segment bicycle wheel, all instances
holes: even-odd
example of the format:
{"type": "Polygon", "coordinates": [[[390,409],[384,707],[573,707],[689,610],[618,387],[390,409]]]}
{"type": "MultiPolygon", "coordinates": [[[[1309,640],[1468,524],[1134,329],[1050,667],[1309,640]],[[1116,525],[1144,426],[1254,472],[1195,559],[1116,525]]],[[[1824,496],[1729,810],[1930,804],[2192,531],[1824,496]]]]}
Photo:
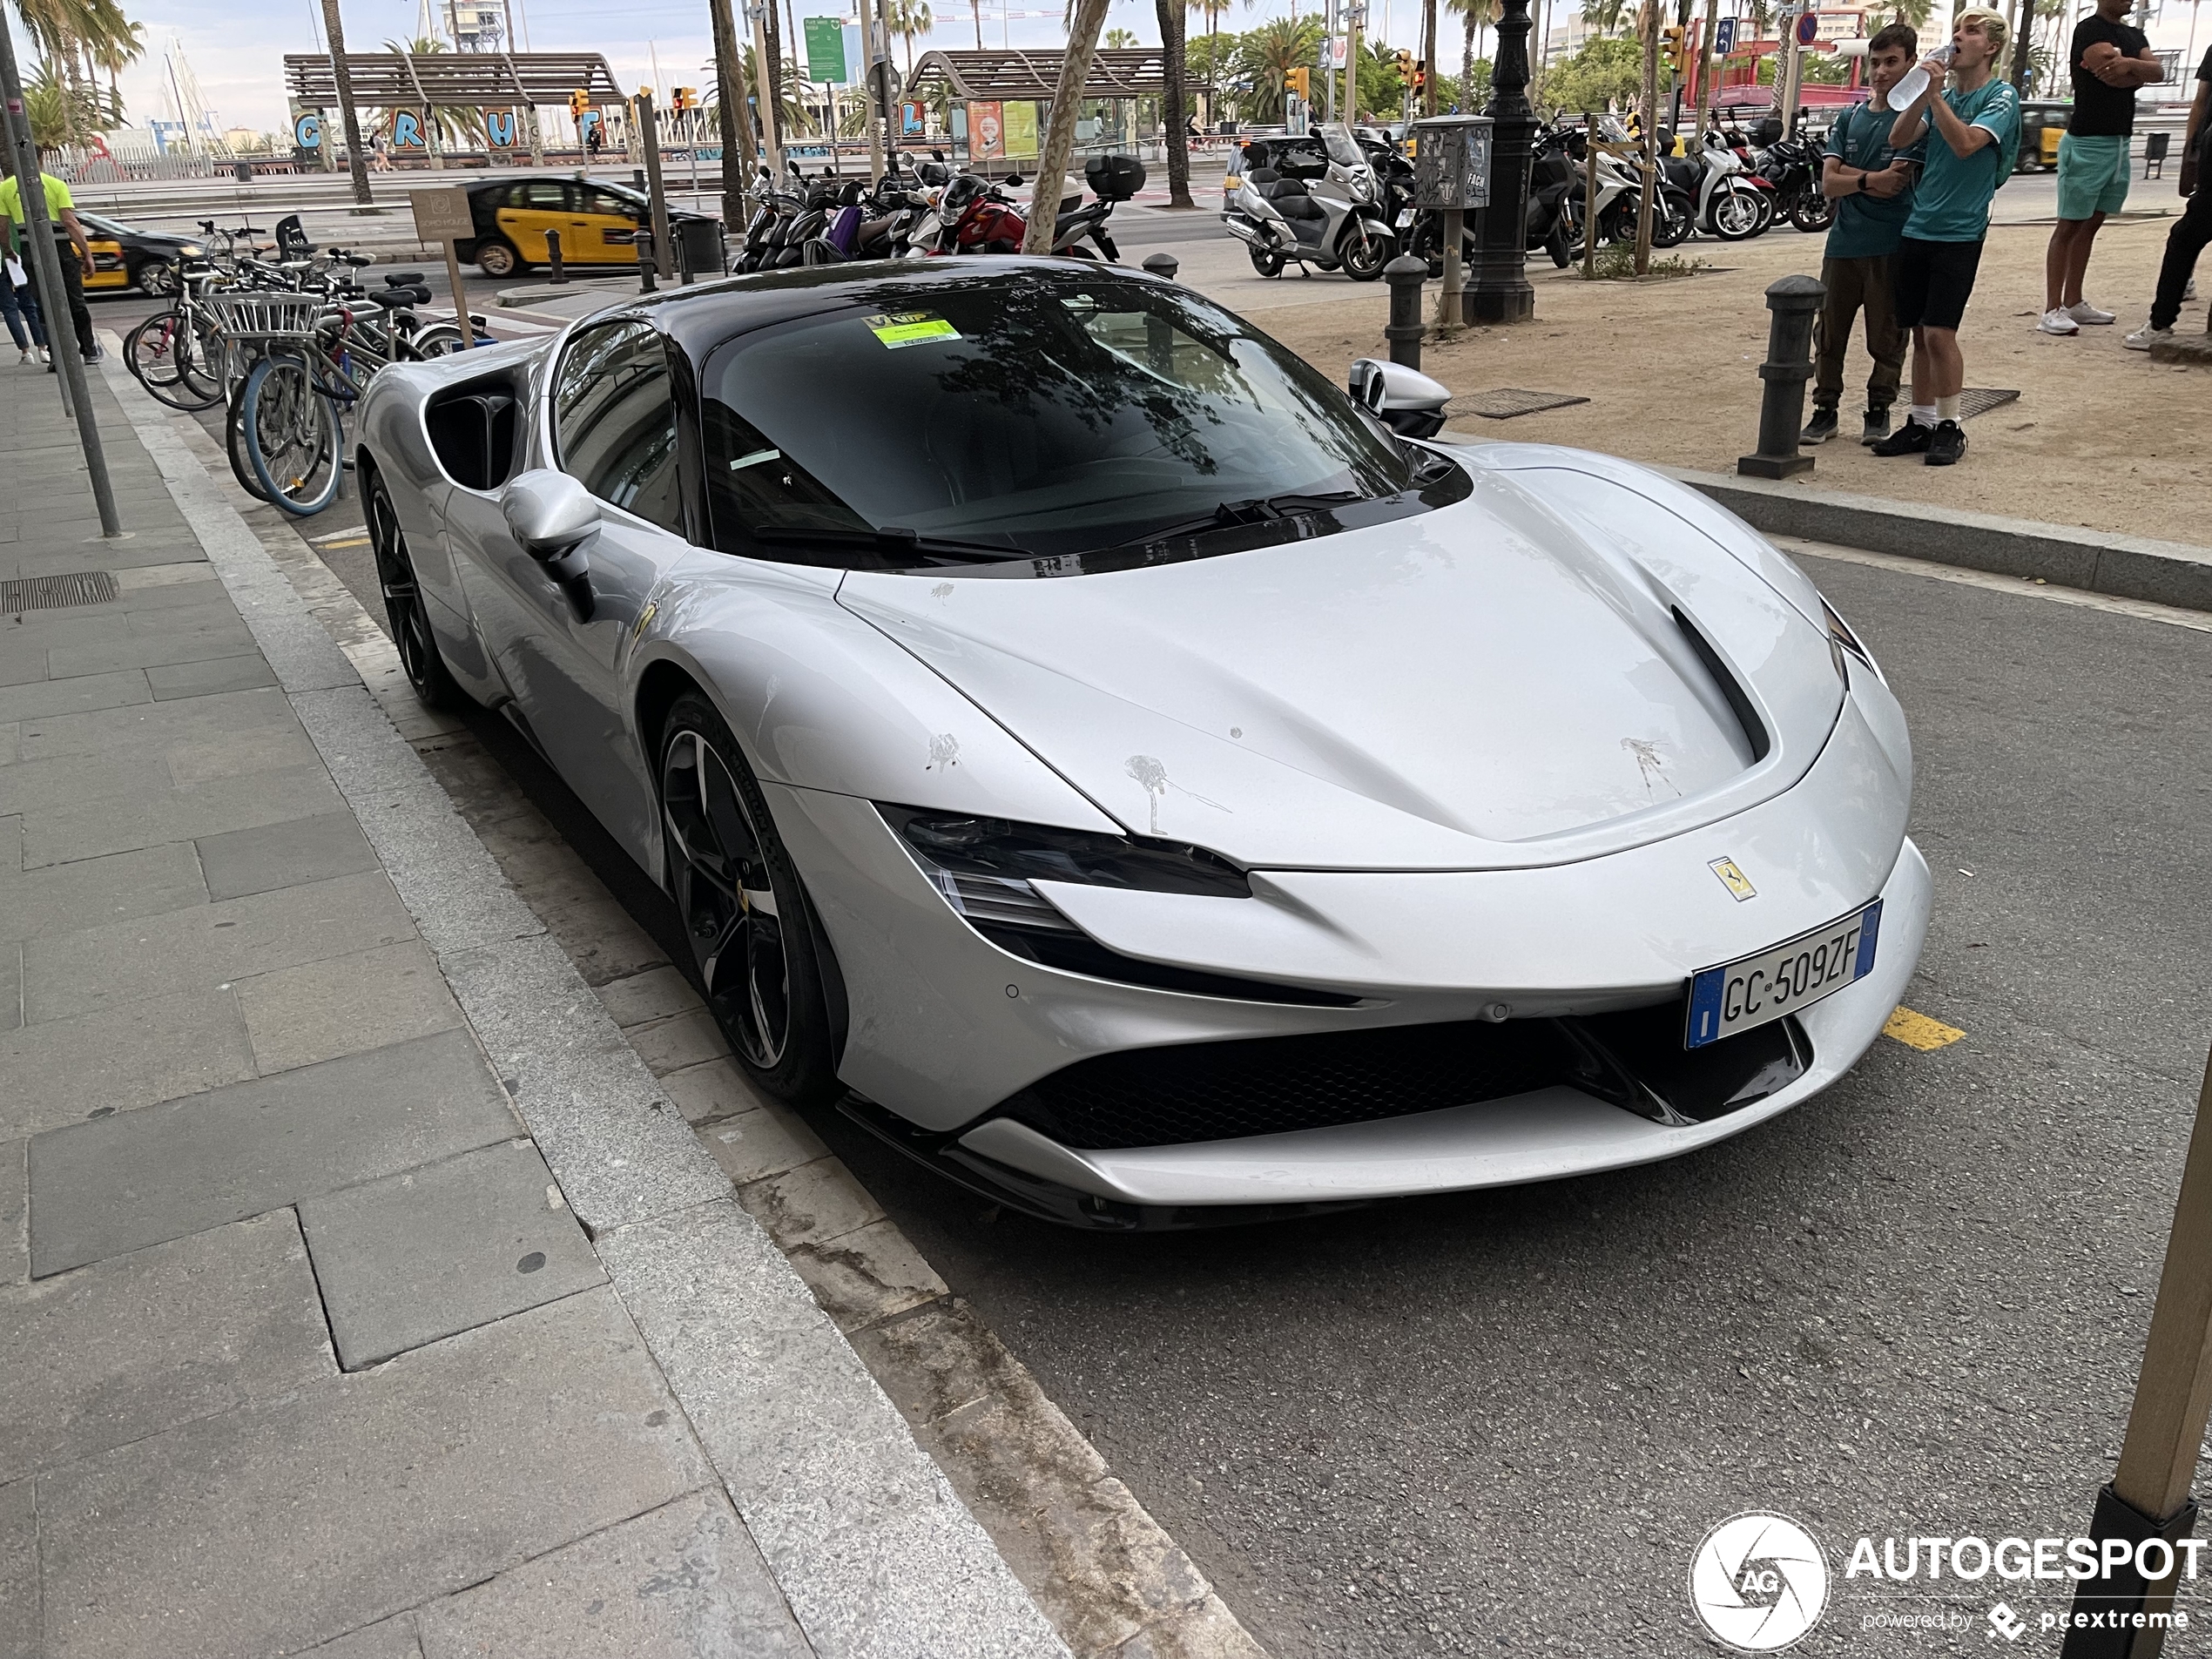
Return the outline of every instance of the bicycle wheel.
{"type": "Polygon", "coordinates": [[[233,475],[242,489],[257,500],[266,501],[267,496],[248,460],[245,441],[243,382],[230,393],[227,403],[226,427],[226,448],[233,475]]]}
{"type": "Polygon", "coordinates": [[[456,324],[440,322],[423,326],[408,339],[408,349],[415,357],[423,360],[433,359],[467,348],[467,342],[461,328],[456,324]]]}
{"type": "Polygon", "coordinates": [[[311,364],[293,357],[270,357],[257,364],[246,381],[241,401],[245,445],[249,462],[272,503],[298,516],[322,511],[336,496],[341,478],[341,451],[342,439],[335,402],[321,394],[311,364]]]}
{"type": "Polygon", "coordinates": [[[124,341],[125,361],[134,376],[150,394],[168,406],[185,412],[210,407],[220,398],[219,388],[211,388],[196,370],[199,347],[192,331],[175,312],[151,315],[131,331],[124,341]]]}

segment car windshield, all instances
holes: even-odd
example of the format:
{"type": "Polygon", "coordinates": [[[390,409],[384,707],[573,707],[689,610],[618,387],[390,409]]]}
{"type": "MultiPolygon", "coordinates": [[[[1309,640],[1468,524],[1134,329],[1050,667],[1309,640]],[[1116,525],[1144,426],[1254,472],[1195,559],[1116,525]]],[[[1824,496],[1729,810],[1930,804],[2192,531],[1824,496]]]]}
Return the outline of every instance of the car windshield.
{"type": "Polygon", "coordinates": [[[1093,270],[875,284],[865,302],[763,327],[715,349],[700,378],[706,481],[716,543],[725,550],[792,562],[880,564],[900,560],[848,550],[875,539],[961,544],[971,557],[1069,555],[1401,496],[1415,484],[1407,458],[1308,363],[1188,292],[1093,270]]]}

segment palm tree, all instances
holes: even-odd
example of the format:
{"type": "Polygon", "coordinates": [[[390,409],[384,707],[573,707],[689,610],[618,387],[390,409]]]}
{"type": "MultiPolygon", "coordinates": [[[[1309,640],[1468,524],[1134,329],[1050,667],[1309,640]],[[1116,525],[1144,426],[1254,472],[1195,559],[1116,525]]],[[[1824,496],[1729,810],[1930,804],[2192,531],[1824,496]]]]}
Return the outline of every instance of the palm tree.
{"type": "MultiPolygon", "coordinates": [[[[1218,59],[1218,17],[1230,8],[1231,0],[1186,0],[1187,9],[1192,12],[1202,12],[1206,18],[1208,31],[1207,85],[1206,91],[1208,125],[1215,125],[1219,118],[1217,109],[1216,68],[1218,59]]],[[[1253,0],[1244,0],[1248,8],[1253,0]]]]}
{"type": "MultiPolygon", "coordinates": [[[[1184,33],[1185,0],[1155,0],[1162,41],[1165,92],[1161,103],[1171,208],[1191,209],[1196,206],[1190,193],[1186,112],[1184,33]]],[[[1069,0],[1071,13],[1077,0],[1069,0]]]]}
{"type": "Polygon", "coordinates": [[[1108,49],[1117,50],[1135,49],[1139,44],[1138,36],[1128,30],[1116,28],[1107,31],[1103,37],[1103,44],[1108,49]]]}
{"type": "MultiPolygon", "coordinates": [[[[1582,0],[1581,13],[1583,22],[1602,37],[1610,37],[1622,30],[1628,13],[1628,0],[1582,0]]],[[[1921,3],[1932,3],[1932,0],[1921,0],[1921,3]]]]}
{"type": "Polygon", "coordinates": [[[1245,113],[1253,123],[1269,124],[1284,118],[1284,85],[1291,71],[1315,64],[1321,42],[1321,24],[1311,16],[1299,18],[1270,18],[1243,37],[1235,61],[1250,84],[1251,106],[1245,113]]]}
{"type": "Polygon", "coordinates": [[[372,200],[367,170],[367,159],[346,55],[339,0],[320,0],[325,34],[333,64],[334,87],[340,105],[344,135],[347,142],[350,179],[356,205],[367,206],[372,200]]]}
{"type": "Polygon", "coordinates": [[[934,27],[935,19],[927,0],[883,0],[883,24],[887,32],[900,35],[905,42],[907,76],[911,80],[913,70],[913,44],[916,37],[928,34],[934,27]]]}
{"type": "MultiPolygon", "coordinates": [[[[1480,35],[1485,27],[1498,21],[1503,13],[1499,0],[1446,0],[1450,10],[1459,15],[1462,21],[1463,44],[1460,102],[1461,113],[1474,113],[1477,90],[1473,84],[1474,64],[1480,54],[1480,35]]],[[[1436,73],[1441,65],[1431,65],[1431,73],[1436,73]]]]}
{"type": "Polygon", "coordinates": [[[1926,24],[1933,12],[1935,0],[1887,0],[1893,11],[1893,22],[1907,24],[1918,30],[1926,24]]]}

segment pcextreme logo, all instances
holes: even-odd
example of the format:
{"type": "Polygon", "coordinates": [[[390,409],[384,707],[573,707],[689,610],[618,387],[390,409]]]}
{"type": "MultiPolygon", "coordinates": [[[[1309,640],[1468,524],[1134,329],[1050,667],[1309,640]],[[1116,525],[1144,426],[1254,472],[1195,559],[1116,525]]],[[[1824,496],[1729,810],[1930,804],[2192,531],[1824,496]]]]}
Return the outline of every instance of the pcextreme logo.
{"type": "Polygon", "coordinates": [[[1689,1577],[1689,1601],[1698,1619],[1713,1636],[1730,1647],[1747,1653],[1770,1653],[1788,1648],[1816,1628],[1828,1608],[1829,1571],[1824,1552],[1806,1529],[1789,1517],[1765,1512],[1748,1512],[1723,1521],[1706,1534],[1693,1554],[1689,1577]]]}

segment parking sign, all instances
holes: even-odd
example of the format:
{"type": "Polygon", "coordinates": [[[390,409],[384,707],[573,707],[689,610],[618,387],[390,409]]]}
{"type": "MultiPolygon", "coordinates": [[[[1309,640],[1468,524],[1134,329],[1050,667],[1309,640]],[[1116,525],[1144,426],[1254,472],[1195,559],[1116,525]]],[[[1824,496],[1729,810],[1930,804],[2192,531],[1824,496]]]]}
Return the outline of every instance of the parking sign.
{"type": "Polygon", "coordinates": [[[1734,49],[1737,19],[1731,16],[1720,18],[1717,22],[1715,35],[1714,51],[1716,55],[1724,57],[1730,54],[1734,49]]]}

